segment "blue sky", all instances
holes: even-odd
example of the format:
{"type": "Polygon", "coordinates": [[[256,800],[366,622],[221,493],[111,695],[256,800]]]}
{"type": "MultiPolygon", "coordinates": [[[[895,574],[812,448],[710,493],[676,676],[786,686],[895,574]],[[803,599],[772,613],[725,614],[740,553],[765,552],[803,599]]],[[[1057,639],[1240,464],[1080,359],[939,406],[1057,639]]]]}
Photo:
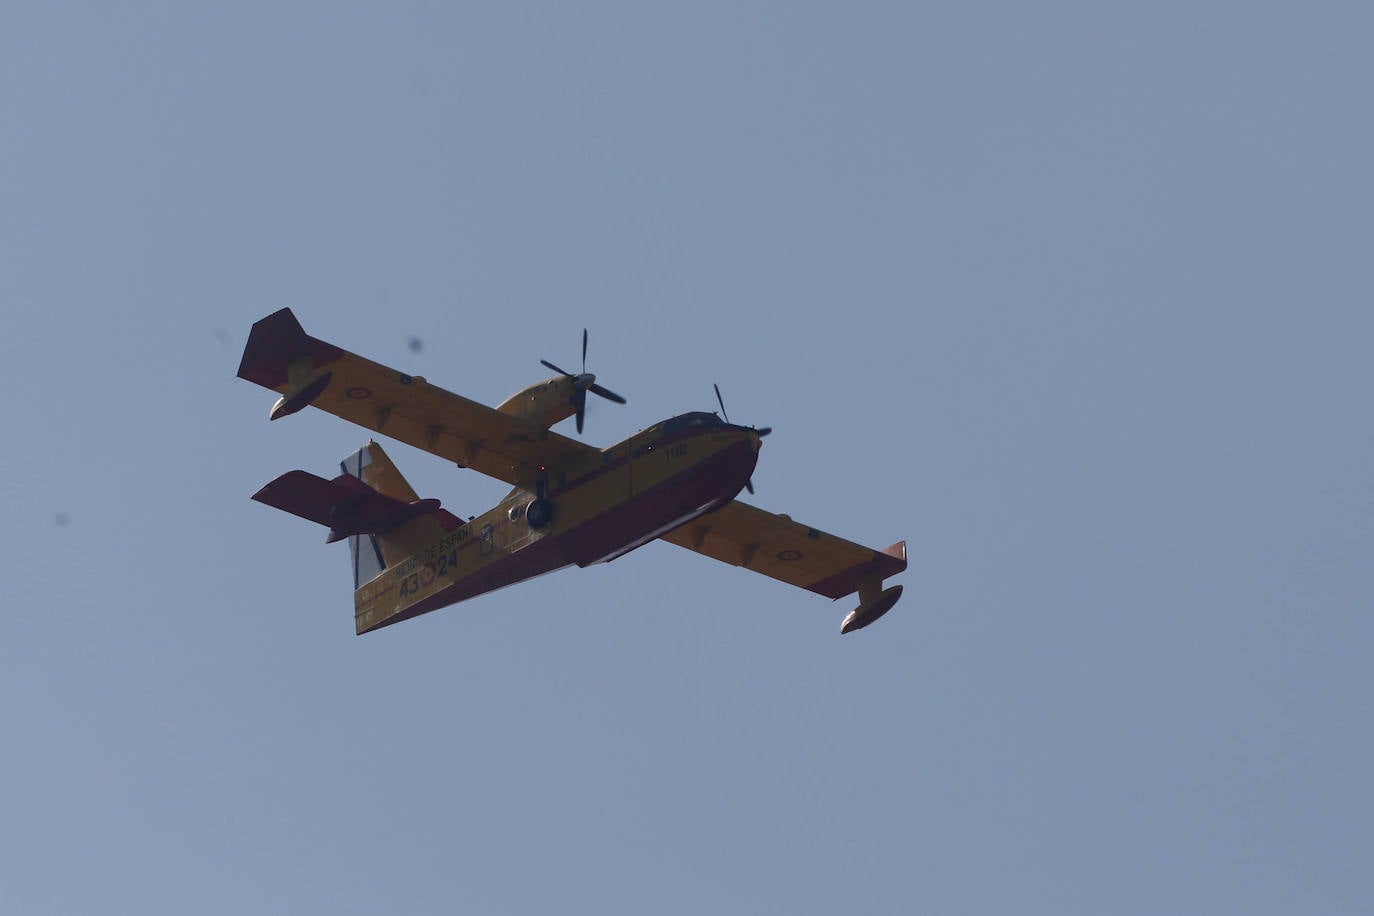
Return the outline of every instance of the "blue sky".
{"type": "MultiPolygon", "coordinates": [[[[1374,437],[1368,424],[1374,318],[1374,133],[1368,114],[1374,15],[1365,4],[1039,4],[361,5],[18,4],[0,11],[0,355],[8,443],[0,477],[9,625],[0,641],[0,909],[14,913],[1036,912],[1353,913],[1371,909],[1371,635],[1374,437]],[[271,395],[233,377],[250,324],[287,304],[313,334],[491,404],[545,375],[537,360],[575,364],[581,328],[591,329],[589,368],[630,405],[592,404],[585,438],[606,445],[675,412],[712,408],[718,382],[735,421],[774,426],[755,476],[757,504],[876,547],[907,538],[906,597],[879,625],[841,640],[837,626],[848,608],[659,543],[605,567],[565,571],[362,638],[353,635],[346,547],[323,544],[320,529],[248,501],[260,484],[293,467],[325,474],[368,435],[315,410],[268,426],[271,395]]],[[[418,490],[467,515],[492,505],[505,488],[399,444],[387,448],[418,490]]]]}

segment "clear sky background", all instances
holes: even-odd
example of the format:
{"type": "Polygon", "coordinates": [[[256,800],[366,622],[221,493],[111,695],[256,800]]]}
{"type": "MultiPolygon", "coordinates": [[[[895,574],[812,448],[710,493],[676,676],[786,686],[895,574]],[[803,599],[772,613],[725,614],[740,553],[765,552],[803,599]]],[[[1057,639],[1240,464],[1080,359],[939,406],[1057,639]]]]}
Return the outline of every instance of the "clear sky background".
{"type": "MultiPolygon", "coordinates": [[[[0,376],[6,392],[0,482],[6,623],[0,641],[0,903],[4,913],[1356,913],[1374,910],[1371,712],[1374,327],[1374,8],[1367,3],[523,4],[19,3],[0,8],[0,376]],[[582,327],[591,329],[589,368],[630,405],[592,404],[585,439],[608,445],[670,414],[713,407],[717,381],[735,421],[775,427],[760,456],[755,504],[876,547],[907,538],[906,597],[877,626],[841,639],[838,603],[657,543],[605,567],[565,571],[362,638],[354,637],[346,546],[323,544],[323,530],[247,498],[291,467],[327,474],[369,434],[315,410],[269,426],[270,394],[233,377],[251,322],[288,304],[315,335],[491,404],[545,375],[539,358],[575,366],[582,327]]],[[[417,489],[463,515],[485,510],[507,488],[400,444],[387,448],[417,489]]]]}

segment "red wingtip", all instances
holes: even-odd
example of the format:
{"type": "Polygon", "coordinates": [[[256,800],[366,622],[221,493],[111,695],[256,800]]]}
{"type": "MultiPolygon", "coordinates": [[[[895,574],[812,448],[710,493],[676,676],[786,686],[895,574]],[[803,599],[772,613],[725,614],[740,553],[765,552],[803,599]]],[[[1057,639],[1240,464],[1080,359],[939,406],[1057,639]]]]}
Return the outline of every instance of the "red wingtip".
{"type": "Polygon", "coordinates": [[[302,356],[312,356],[316,369],[339,358],[343,352],[339,348],[308,336],[290,308],[284,308],[254,323],[240,363],[237,376],[274,390],[287,381],[289,365],[302,356]]]}

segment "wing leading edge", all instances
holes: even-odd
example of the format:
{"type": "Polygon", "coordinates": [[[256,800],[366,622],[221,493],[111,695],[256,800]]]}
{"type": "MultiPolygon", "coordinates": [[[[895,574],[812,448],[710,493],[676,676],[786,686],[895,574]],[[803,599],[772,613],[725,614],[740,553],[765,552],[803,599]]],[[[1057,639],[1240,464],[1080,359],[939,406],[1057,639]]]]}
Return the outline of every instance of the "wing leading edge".
{"type": "Polygon", "coordinates": [[[283,395],[271,412],[273,420],[312,405],[361,426],[519,487],[530,485],[550,468],[564,467],[598,453],[596,449],[426,382],[422,377],[405,374],[309,336],[288,307],[254,323],[237,375],[283,395]]]}

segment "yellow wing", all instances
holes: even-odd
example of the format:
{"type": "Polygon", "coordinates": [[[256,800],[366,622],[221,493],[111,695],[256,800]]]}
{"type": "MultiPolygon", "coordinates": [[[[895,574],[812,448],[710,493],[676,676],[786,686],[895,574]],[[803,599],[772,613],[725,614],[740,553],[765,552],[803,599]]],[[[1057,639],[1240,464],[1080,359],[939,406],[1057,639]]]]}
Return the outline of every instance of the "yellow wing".
{"type": "Polygon", "coordinates": [[[877,551],[792,521],[787,515],[769,513],[735,499],[721,509],[701,517],[665,535],[662,539],[720,561],[746,568],[778,580],[835,599],[862,590],[876,589],[883,579],[903,571],[907,566],[905,542],[899,542],[883,551],[877,551]]]}
{"type": "Polygon", "coordinates": [[[307,335],[290,309],[283,309],[253,324],[237,376],[283,394],[271,413],[274,420],[309,405],[500,480],[519,486],[532,484],[550,469],[562,468],[600,453],[597,449],[549,431],[528,420],[515,417],[430,384],[421,377],[407,375],[307,335]]]}

